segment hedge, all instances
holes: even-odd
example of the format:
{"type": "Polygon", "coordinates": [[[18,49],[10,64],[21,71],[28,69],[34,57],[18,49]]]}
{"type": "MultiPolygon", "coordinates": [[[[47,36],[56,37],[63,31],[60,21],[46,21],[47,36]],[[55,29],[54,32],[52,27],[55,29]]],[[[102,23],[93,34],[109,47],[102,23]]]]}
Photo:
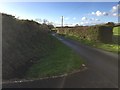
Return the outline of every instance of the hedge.
{"type": "Polygon", "coordinates": [[[62,34],[73,36],[75,36],[81,39],[85,39],[96,42],[101,42],[108,43],[112,42],[112,40],[113,30],[112,32],[113,27],[108,25],[97,25],[95,26],[82,26],[70,28],[66,27],[62,28],[58,28],[57,33],[62,34]]]}

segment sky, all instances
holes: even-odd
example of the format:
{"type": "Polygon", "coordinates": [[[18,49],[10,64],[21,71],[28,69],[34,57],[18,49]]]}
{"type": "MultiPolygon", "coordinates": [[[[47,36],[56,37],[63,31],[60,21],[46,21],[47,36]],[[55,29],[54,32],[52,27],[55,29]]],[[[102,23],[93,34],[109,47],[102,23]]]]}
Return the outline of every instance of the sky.
{"type": "Polygon", "coordinates": [[[61,18],[63,15],[64,19],[64,26],[68,25],[69,26],[73,26],[77,24],[80,25],[91,25],[105,23],[109,22],[113,22],[117,23],[118,21],[118,16],[120,16],[118,13],[118,8],[120,8],[120,5],[116,2],[1,2],[0,5],[0,12],[10,14],[16,17],[16,18],[23,19],[36,20],[38,22],[42,23],[43,19],[45,19],[52,23],[56,26],[60,26],[61,24],[61,18]]]}

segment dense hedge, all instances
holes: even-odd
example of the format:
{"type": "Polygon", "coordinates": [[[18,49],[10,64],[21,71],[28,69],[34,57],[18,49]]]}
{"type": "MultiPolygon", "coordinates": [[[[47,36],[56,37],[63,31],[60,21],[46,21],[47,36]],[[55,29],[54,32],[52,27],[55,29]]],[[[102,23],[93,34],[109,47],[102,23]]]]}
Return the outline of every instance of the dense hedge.
{"type": "Polygon", "coordinates": [[[62,34],[68,35],[71,36],[75,36],[81,39],[85,39],[96,42],[101,42],[108,43],[112,42],[112,38],[113,32],[112,30],[113,26],[105,25],[98,25],[94,26],[82,26],[70,28],[66,27],[62,28],[58,28],[57,33],[62,34]]]}
{"type": "Polygon", "coordinates": [[[46,56],[49,55],[49,54],[54,47],[55,46],[53,38],[50,36],[47,30],[48,30],[48,26],[44,24],[44,25],[39,24],[33,21],[25,20],[19,20],[10,15],[2,14],[2,25],[3,23],[2,32],[2,73],[3,79],[8,79],[22,77],[27,68],[28,67],[32,64],[36,62],[36,61],[41,59],[41,58],[46,56]]]}

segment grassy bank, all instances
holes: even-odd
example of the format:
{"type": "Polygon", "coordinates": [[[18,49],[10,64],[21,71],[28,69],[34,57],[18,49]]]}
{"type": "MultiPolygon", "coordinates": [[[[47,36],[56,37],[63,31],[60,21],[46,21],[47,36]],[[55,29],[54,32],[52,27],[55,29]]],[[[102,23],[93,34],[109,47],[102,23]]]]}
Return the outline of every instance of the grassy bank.
{"type": "Polygon", "coordinates": [[[115,53],[120,53],[119,45],[117,44],[109,44],[101,43],[97,43],[92,41],[80,39],[78,37],[72,36],[64,36],[66,37],[80,42],[83,44],[91,46],[96,48],[103,49],[103,50],[115,53]]]}
{"type": "Polygon", "coordinates": [[[54,41],[56,42],[56,46],[54,48],[53,52],[51,52],[51,54],[47,56],[46,57],[39,60],[27,71],[25,78],[36,78],[47,77],[55,75],[61,75],[67,73],[69,73],[73,71],[81,68],[82,63],[84,63],[84,62],[80,57],[79,55],[75,53],[75,52],[65,45],[59,41],[55,38],[54,41]]]}

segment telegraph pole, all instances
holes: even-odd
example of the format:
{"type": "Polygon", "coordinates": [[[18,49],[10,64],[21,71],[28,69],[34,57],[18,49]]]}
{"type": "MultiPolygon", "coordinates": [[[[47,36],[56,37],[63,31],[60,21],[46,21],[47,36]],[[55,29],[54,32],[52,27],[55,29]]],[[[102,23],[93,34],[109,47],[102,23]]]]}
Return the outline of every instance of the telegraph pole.
{"type": "Polygon", "coordinates": [[[63,29],[63,17],[62,15],[61,26],[63,29]]]}

